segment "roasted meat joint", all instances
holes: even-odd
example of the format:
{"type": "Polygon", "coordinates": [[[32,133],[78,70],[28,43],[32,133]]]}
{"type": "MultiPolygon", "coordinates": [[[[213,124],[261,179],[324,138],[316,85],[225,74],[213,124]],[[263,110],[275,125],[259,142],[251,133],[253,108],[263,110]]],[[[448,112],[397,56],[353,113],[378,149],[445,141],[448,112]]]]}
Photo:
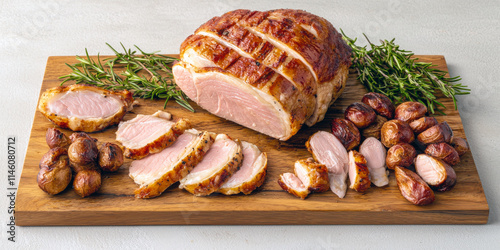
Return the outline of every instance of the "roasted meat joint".
{"type": "Polygon", "coordinates": [[[301,10],[280,9],[268,11],[235,10],[214,18],[202,25],[182,43],[180,50],[180,60],[173,68],[175,82],[189,98],[203,108],[216,115],[272,137],[282,140],[287,140],[299,131],[304,123],[311,126],[322,120],[328,108],[340,95],[344,89],[350,64],[350,49],[333,26],[325,19],[301,10]]]}

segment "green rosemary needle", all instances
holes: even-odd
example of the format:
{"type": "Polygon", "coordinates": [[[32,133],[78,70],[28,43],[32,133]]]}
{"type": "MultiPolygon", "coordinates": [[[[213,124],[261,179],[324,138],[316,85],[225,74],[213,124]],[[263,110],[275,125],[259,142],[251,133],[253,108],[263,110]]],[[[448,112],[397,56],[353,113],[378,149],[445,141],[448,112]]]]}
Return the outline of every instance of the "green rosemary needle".
{"type": "Polygon", "coordinates": [[[73,71],[69,74],[59,77],[62,81],[61,85],[68,81],[73,81],[77,84],[81,83],[93,85],[107,89],[116,90],[128,90],[132,92],[134,96],[142,98],[159,99],[165,99],[164,108],[169,100],[174,99],[179,105],[194,113],[192,106],[188,103],[188,99],[182,91],[178,89],[174,81],[170,65],[177,59],[163,55],[157,54],[158,52],[147,53],[141,50],[138,46],[133,45],[141,54],[137,56],[136,51],[126,48],[120,43],[124,51],[123,53],[119,52],[110,45],[106,43],[115,53],[115,57],[102,59],[101,61],[99,54],[96,61],[89,56],[87,49],[85,49],[86,57],[75,56],[79,62],[74,64],[65,64],[73,71]]]}
{"type": "Polygon", "coordinates": [[[375,45],[365,36],[370,45],[370,48],[358,46],[355,43],[357,39],[352,39],[346,36],[342,30],[341,31],[344,39],[352,49],[351,62],[352,60],[352,67],[356,69],[358,73],[358,78],[367,89],[372,92],[378,92],[386,95],[396,104],[406,101],[417,101],[426,105],[431,113],[442,112],[437,106],[445,107],[438,101],[435,95],[438,91],[448,98],[452,98],[456,110],[457,108],[457,101],[455,96],[469,94],[470,90],[466,86],[459,83],[454,83],[461,80],[460,76],[452,77],[446,77],[447,72],[433,68],[435,66],[431,63],[417,62],[418,58],[413,58],[414,54],[409,51],[403,50],[391,40],[382,40],[380,45],[375,45]]]}

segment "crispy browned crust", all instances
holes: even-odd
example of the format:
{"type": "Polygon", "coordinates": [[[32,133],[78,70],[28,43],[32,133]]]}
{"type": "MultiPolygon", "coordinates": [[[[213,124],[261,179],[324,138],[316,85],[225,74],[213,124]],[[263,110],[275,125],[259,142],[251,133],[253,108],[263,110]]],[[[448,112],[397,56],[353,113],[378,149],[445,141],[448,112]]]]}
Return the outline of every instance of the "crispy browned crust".
{"type": "MultiPolygon", "coordinates": [[[[328,170],[325,165],[320,163],[316,161],[312,158],[305,159],[301,159],[297,161],[303,166],[305,166],[307,171],[308,177],[311,181],[307,189],[312,192],[324,192],[329,190],[330,186],[328,175],[328,170]]],[[[297,175],[296,169],[294,174],[297,175]]]]}
{"type": "Polygon", "coordinates": [[[349,67],[351,63],[350,58],[351,50],[343,40],[341,35],[335,29],[330,22],[325,19],[302,10],[284,9],[280,9],[262,12],[258,11],[253,11],[245,15],[241,20],[239,24],[249,29],[253,29],[287,45],[299,53],[312,66],[318,77],[319,82],[329,81],[334,77],[341,65],[345,64],[349,67]],[[311,26],[317,31],[318,37],[305,30],[301,25],[311,26]]]}
{"type": "Polygon", "coordinates": [[[350,188],[353,189],[358,192],[364,192],[370,187],[371,183],[370,179],[369,178],[369,171],[367,166],[366,165],[366,160],[362,154],[354,150],[350,151],[353,152],[354,156],[354,160],[356,165],[356,175],[354,183],[350,183],[350,188]]]}
{"type": "Polygon", "coordinates": [[[121,121],[126,112],[132,109],[134,98],[133,100],[132,93],[126,90],[120,91],[115,91],[107,90],[93,86],[78,84],[74,84],[76,85],[61,86],[48,89],[44,92],[40,98],[38,109],[43,115],[55,124],[62,128],[66,128],[73,131],[94,132],[102,130],[109,126],[117,124],[121,121]],[[109,117],[105,118],[82,119],[74,117],[65,117],[52,113],[48,109],[48,104],[53,97],[57,94],[69,91],[76,91],[79,90],[89,90],[100,93],[104,95],[110,95],[119,97],[122,101],[123,105],[120,111],[109,117]]]}
{"type": "MultiPolygon", "coordinates": [[[[299,90],[314,95],[316,94],[316,80],[305,64],[301,61],[289,55],[284,51],[276,47],[269,42],[264,40],[260,37],[250,32],[242,26],[238,25],[238,21],[251,12],[248,10],[237,10],[226,13],[219,17],[215,17],[199,27],[194,34],[210,34],[226,42],[239,48],[243,51],[251,56],[255,60],[275,70],[292,81],[299,90]]],[[[181,52],[184,49],[185,43],[181,47],[181,52]]]]}
{"type": "Polygon", "coordinates": [[[213,143],[215,139],[214,134],[207,132],[203,132],[198,135],[196,144],[189,149],[186,149],[187,151],[182,159],[178,161],[172,169],[166,173],[161,177],[157,179],[148,185],[142,186],[134,191],[136,198],[151,198],[156,197],[160,195],[170,186],[181,179],[185,177],[202,159],[205,154],[213,143]]]}
{"type": "Polygon", "coordinates": [[[245,194],[246,195],[250,194],[264,183],[267,173],[267,154],[264,152],[260,154],[264,157],[264,160],[261,166],[258,167],[261,169],[251,180],[244,182],[240,185],[234,187],[228,188],[222,188],[217,191],[219,192],[226,195],[231,195],[240,193],[240,192],[245,194]]]}
{"type": "Polygon", "coordinates": [[[234,154],[229,162],[222,168],[216,173],[200,182],[182,186],[187,191],[197,196],[206,196],[218,190],[223,184],[234,172],[238,170],[243,160],[243,156],[241,143],[239,140],[235,140],[238,146],[237,150],[234,154]]]}
{"type": "Polygon", "coordinates": [[[192,126],[189,120],[181,118],[172,126],[172,129],[152,142],[148,143],[146,146],[136,149],[125,148],[124,155],[125,157],[137,160],[137,159],[141,159],[151,154],[159,152],[173,144],[178,137],[183,134],[185,130],[192,128],[192,126]]]}
{"type": "Polygon", "coordinates": [[[304,191],[299,191],[289,187],[283,180],[283,176],[281,173],[279,180],[278,178],[278,183],[282,189],[295,196],[299,198],[304,199],[309,195],[310,191],[307,189],[304,191]]]}
{"type": "Polygon", "coordinates": [[[220,68],[212,67],[208,68],[195,68],[191,66],[186,66],[188,63],[181,62],[178,64],[184,67],[191,67],[194,72],[202,74],[212,72],[216,72],[232,76],[244,80],[252,86],[274,97],[282,106],[285,111],[291,115],[290,120],[290,132],[285,138],[278,138],[281,140],[287,140],[298,132],[302,124],[305,120],[307,116],[307,108],[305,100],[301,98],[302,94],[289,81],[282,77],[275,74],[272,70],[268,71],[264,69],[267,73],[266,74],[258,73],[263,76],[254,80],[254,74],[248,72],[259,71],[260,66],[244,61],[253,60],[246,58],[241,58],[233,64],[234,71],[223,70],[220,68]],[[253,79],[245,78],[242,74],[247,75],[253,79]]]}

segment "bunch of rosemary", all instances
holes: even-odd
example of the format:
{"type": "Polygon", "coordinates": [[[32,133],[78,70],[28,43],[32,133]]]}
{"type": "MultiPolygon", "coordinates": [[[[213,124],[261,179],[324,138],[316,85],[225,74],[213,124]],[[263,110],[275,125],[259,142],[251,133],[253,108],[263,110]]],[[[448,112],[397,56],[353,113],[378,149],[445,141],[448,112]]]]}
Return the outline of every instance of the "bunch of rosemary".
{"type": "Polygon", "coordinates": [[[371,92],[378,92],[386,95],[396,104],[406,101],[417,101],[426,105],[431,113],[438,111],[438,106],[444,107],[444,105],[438,101],[435,95],[439,90],[443,95],[452,99],[456,110],[457,104],[456,95],[462,95],[469,94],[470,90],[466,86],[459,83],[453,83],[462,80],[459,76],[450,78],[445,76],[447,72],[433,68],[432,63],[417,62],[418,58],[413,57],[414,54],[409,51],[400,49],[394,42],[395,39],[381,41],[381,45],[375,45],[365,36],[370,45],[370,49],[355,45],[356,39],[352,39],[346,36],[342,30],[341,31],[344,39],[352,49],[352,67],[356,69],[358,73],[358,78],[365,87],[371,92]]]}
{"type": "Polygon", "coordinates": [[[138,46],[134,46],[141,52],[141,55],[136,55],[136,51],[128,50],[120,43],[125,53],[120,53],[107,43],[106,44],[115,52],[115,57],[101,60],[98,54],[97,60],[93,60],[85,48],[86,57],[77,56],[76,59],[80,62],[75,64],[65,64],[72,69],[72,73],[60,77],[60,79],[64,79],[61,85],[70,80],[80,83],[90,84],[107,89],[116,90],[121,90],[125,89],[131,91],[134,96],[142,98],[155,98],[166,99],[164,106],[165,108],[169,100],[173,99],[181,106],[193,112],[195,111],[188,102],[184,93],[178,89],[174,81],[170,65],[176,58],[155,54],[158,52],[148,53],[144,52],[138,46]]]}

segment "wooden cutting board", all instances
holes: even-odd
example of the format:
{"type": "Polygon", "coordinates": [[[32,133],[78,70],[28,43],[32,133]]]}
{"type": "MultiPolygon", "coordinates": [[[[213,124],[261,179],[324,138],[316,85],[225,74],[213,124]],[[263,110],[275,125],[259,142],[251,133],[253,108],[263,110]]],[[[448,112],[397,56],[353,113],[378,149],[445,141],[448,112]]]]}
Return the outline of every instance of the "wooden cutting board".
{"type": "MultiPolygon", "coordinates": [[[[393,172],[390,173],[390,185],[382,188],[372,187],[364,195],[349,189],[344,199],[340,199],[331,192],[310,195],[306,200],[301,200],[282,190],[277,183],[278,176],[285,172],[293,172],[293,164],[297,159],[311,157],[304,145],[309,136],[319,130],[329,130],[329,124],[334,117],[342,117],[344,109],[350,104],[359,100],[366,91],[356,78],[356,74],[350,74],[345,91],[329,110],[324,121],[311,128],[305,127],[293,138],[285,142],[276,140],[210,114],[193,103],[196,112],[192,114],[171,101],[165,109],[176,117],[189,118],[196,129],[228,134],[232,137],[248,141],[257,145],[268,154],[268,176],[263,186],[252,194],[227,196],[217,194],[206,197],[196,197],[185,191],[178,189],[176,184],[168,189],[159,197],[152,199],[135,199],[132,193],[137,186],[128,176],[129,160],[117,173],[103,174],[103,184],[98,193],[86,198],[81,198],[69,187],[59,195],[49,196],[37,187],[38,163],[44,153],[49,149],[45,142],[45,129],[55,126],[37,111],[35,115],[30,139],[18,190],[16,205],[16,224],[22,226],[49,225],[155,225],[178,224],[357,224],[483,224],[488,222],[489,208],[471,152],[465,154],[458,165],[454,167],[458,177],[456,186],[450,191],[436,194],[436,201],[430,206],[414,206],[402,197],[398,189],[393,172]]],[[[64,63],[75,63],[74,57],[49,57],[41,90],[60,85],[58,77],[71,72],[64,63]]],[[[446,116],[437,116],[438,121],[448,121],[456,136],[465,137],[462,122],[450,99],[441,99],[446,108],[446,116]]],[[[139,104],[123,119],[128,120],[139,114],[151,114],[163,108],[163,101],[139,100],[139,104]]],[[[116,125],[102,132],[91,134],[102,141],[115,142],[116,125]]],[[[448,70],[443,56],[419,56],[421,61],[432,62],[440,69],[448,70]]],[[[70,131],[63,130],[68,136],[70,131]]]]}

